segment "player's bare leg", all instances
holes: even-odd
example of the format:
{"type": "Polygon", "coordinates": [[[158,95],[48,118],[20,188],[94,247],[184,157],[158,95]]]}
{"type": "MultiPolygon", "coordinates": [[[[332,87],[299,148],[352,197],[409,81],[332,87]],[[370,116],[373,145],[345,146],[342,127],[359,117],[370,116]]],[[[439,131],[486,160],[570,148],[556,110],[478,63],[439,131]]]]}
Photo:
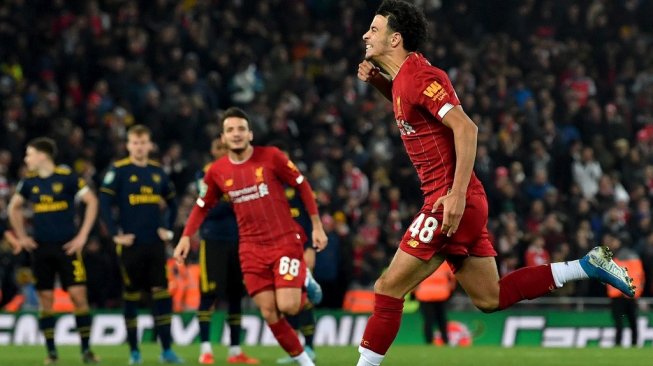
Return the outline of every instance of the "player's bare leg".
{"type": "Polygon", "coordinates": [[[439,267],[444,261],[444,256],[435,256],[429,261],[425,261],[415,257],[399,249],[396,253],[388,268],[379,278],[375,283],[374,289],[375,293],[398,298],[402,298],[439,267]]]}
{"type": "Polygon", "coordinates": [[[43,364],[56,364],[58,357],[55,344],[54,335],[55,318],[53,310],[54,298],[54,294],[53,290],[40,290],[38,293],[40,310],[39,315],[39,327],[45,337],[48,356],[47,356],[43,364]]]}
{"type": "Polygon", "coordinates": [[[404,296],[438,268],[445,259],[441,256],[435,256],[428,261],[417,258],[399,249],[388,268],[375,283],[375,303],[374,312],[368,321],[359,349],[361,355],[358,362],[357,366],[375,366],[380,365],[388,349],[395,338],[399,329],[403,308],[404,296]]]}
{"type": "Polygon", "coordinates": [[[313,248],[306,248],[304,251],[303,258],[307,266],[311,271],[313,270],[315,266],[316,256],[316,250],[313,248]]]}
{"type": "Polygon", "coordinates": [[[275,290],[276,294],[276,306],[279,311],[280,312],[287,315],[295,315],[299,313],[302,307],[302,288],[280,288],[275,290]]]}
{"type": "Polygon", "coordinates": [[[276,304],[276,300],[275,293],[271,290],[266,290],[260,292],[253,296],[253,299],[260,311],[262,316],[266,322],[270,323],[274,323],[278,321],[281,317],[281,315],[277,308],[276,304]]]}
{"type": "Polygon", "coordinates": [[[496,262],[494,257],[475,257],[471,256],[463,260],[462,266],[455,274],[457,280],[468,295],[476,307],[483,312],[491,312],[497,310],[499,306],[499,277],[496,262]]]}
{"type": "Polygon", "coordinates": [[[92,322],[87,299],[87,289],[85,285],[75,285],[68,288],[68,292],[75,308],[75,316],[77,329],[80,335],[81,343],[82,361],[87,364],[98,363],[99,359],[90,349],[89,341],[92,322]]]}
{"type": "Polygon", "coordinates": [[[280,311],[278,304],[282,304],[284,309],[298,311],[301,304],[301,289],[297,288],[292,289],[288,288],[282,288],[275,291],[269,290],[261,291],[253,296],[253,300],[259,308],[263,317],[280,345],[300,366],[315,366],[304,350],[297,335],[280,311]],[[295,296],[296,299],[285,300],[286,295],[288,297],[295,296]]]}

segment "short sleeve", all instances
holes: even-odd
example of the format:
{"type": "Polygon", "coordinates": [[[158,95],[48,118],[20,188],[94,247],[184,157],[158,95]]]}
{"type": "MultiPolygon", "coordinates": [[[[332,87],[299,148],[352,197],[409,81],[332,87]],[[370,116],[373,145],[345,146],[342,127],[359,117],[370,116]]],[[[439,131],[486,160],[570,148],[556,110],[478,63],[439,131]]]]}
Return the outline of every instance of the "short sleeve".
{"type": "Polygon", "coordinates": [[[223,193],[214,178],[215,174],[214,170],[215,168],[215,164],[213,164],[204,175],[202,182],[200,186],[199,195],[196,202],[199,207],[213,207],[221,197],[223,193]]]}
{"type": "Polygon", "coordinates": [[[417,88],[412,89],[416,95],[413,95],[414,103],[425,108],[440,121],[451,109],[460,104],[459,100],[448,77],[444,71],[434,68],[429,67],[419,71],[415,76],[417,88]]]}
{"type": "Polygon", "coordinates": [[[77,183],[77,189],[78,191],[83,189],[87,187],[89,187],[88,186],[85,180],[81,177],[76,177],[77,183]]]}
{"type": "Polygon", "coordinates": [[[74,173],[71,173],[69,177],[69,184],[71,192],[74,196],[79,196],[83,195],[86,191],[90,189],[85,180],[81,177],[74,173]]]}
{"type": "Polygon", "coordinates": [[[28,183],[24,180],[20,180],[16,187],[16,192],[26,199],[29,197],[30,193],[30,188],[28,183]]]}
{"type": "Polygon", "coordinates": [[[115,195],[118,190],[118,171],[116,167],[112,166],[107,172],[104,177],[102,183],[100,190],[102,193],[106,193],[111,195],[115,195]]]}
{"type": "Polygon", "coordinates": [[[196,172],[195,177],[195,181],[197,192],[201,193],[202,192],[206,190],[206,185],[204,182],[204,177],[210,165],[208,166],[207,166],[203,169],[196,172]]]}
{"type": "Polygon", "coordinates": [[[296,166],[282,151],[277,148],[272,148],[272,154],[273,163],[275,174],[279,177],[281,181],[293,187],[303,183],[305,178],[296,166]]]}

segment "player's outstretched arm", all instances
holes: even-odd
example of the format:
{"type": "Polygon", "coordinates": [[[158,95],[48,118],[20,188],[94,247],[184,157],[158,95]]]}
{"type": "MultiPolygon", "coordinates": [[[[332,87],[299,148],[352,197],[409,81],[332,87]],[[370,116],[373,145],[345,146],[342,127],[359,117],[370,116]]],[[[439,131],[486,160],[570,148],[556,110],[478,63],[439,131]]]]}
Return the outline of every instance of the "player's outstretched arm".
{"type": "Polygon", "coordinates": [[[382,74],[380,69],[370,62],[365,60],[359,64],[357,76],[362,81],[367,82],[374,86],[388,101],[392,101],[392,81],[388,79],[382,74]]]}

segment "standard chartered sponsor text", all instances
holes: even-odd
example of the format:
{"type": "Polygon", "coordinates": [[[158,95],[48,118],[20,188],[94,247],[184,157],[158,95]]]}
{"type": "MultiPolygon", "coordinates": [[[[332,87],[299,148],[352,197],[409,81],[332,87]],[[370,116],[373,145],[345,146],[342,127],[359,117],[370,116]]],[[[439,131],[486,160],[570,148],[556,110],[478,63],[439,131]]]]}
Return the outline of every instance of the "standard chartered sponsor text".
{"type": "Polygon", "coordinates": [[[229,194],[232,202],[236,204],[245,202],[261,198],[269,194],[268,186],[264,183],[260,184],[246,187],[238,190],[230,191],[229,194]]]}

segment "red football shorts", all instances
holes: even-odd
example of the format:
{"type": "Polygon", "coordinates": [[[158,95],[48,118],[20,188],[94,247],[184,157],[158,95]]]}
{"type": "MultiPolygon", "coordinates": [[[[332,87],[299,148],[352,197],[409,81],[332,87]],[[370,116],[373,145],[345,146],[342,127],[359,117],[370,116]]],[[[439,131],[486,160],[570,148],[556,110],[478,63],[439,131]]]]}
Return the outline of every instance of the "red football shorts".
{"type": "Polygon", "coordinates": [[[276,242],[266,243],[239,242],[239,254],[245,285],[249,295],[253,296],[262,291],[280,288],[303,288],[306,274],[306,265],[303,258],[303,238],[297,233],[280,238],[276,242]]]}
{"type": "Polygon", "coordinates": [[[428,261],[435,255],[444,255],[452,270],[456,272],[460,267],[464,259],[469,256],[488,257],[497,255],[490,240],[487,228],[488,218],[488,208],[487,199],[484,192],[472,193],[467,199],[465,210],[456,233],[449,237],[441,231],[442,221],[442,206],[435,213],[431,213],[432,205],[425,205],[415,217],[408,229],[405,233],[400,244],[400,249],[405,252],[418,258],[428,261]]]}

